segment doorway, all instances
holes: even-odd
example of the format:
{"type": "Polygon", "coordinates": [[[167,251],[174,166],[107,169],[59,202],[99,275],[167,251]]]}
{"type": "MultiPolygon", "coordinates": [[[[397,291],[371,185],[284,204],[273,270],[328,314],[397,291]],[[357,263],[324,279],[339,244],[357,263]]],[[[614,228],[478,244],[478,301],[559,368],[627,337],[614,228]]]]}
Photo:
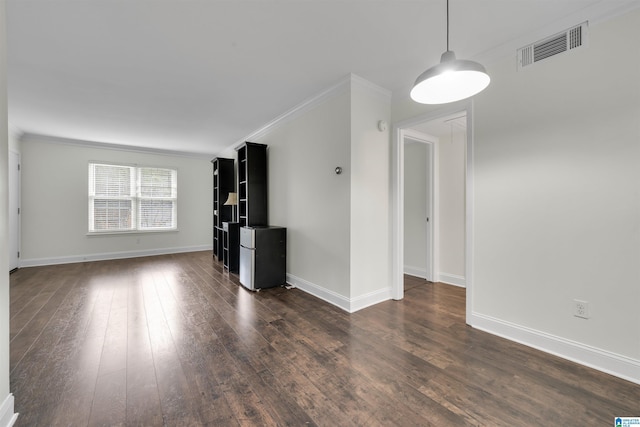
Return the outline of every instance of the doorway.
{"type": "Polygon", "coordinates": [[[19,245],[20,219],[19,215],[20,203],[20,154],[9,150],[9,174],[8,179],[9,203],[8,207],[9,211],[8,219],[9,223],[9,271],[13,271],[19,267],[19,245]]]}
{"type": "Polygon", "coordinates": [[[438,140],[432,136],[409,128],[404,134],[404,248],[403,273],[433,282],[434,278],[434,269],[437,244],[435,244],[434,231],[437,227],[434,223],[435,219],[433,214],[437,201],[435,190],[437,188],[435,166],[436,153],[438,140]]]}
{"type": "MultiPolygon", "coordinates": [[[[437,111],[398,123],[394,126],[392,193],[394,198],[393,209],[393,225],[392,294],[394,299],[402,299],[404,295],[405,249],[405,175],[406,141],[416,132],[430,136],[432,140],[439,141],[433,145],[434,160],[433,197],[432,212],[429,218],[432,228],[431,239],[433,245],[431,271],[431,280],[467,287],[467,310],[471,307],[470,300],[472,293],[471,274],[472,256],[471,252],[472,220],[472,177],[470,168],[472,155],[472,114],[471,101],[464,105],[448,106],[437,111]],[[451,271],[439,271],[441,266],[441,249],[447,249],[448,245],[441,245],[442,237],[439,232],[442,227],[437,221],[443,218],[451,227],[450,213],[439,206],[443,195],[439,190],[439,176],[449,173],[450,164],[442,163],[447,170],[439,171],[439,145],[451,144],[453,127],[461,124],[465,131],[455,139],[462,157],[459,158],[459,178],[464,189],[458,197],[459,215],[457,219],[457,231],[459,235],[457,250],[457,274],[451,274],[451,271]],[[440,141],[439,134],[446,131],[447,136],[440,141]],[[434,130],[432,126],[441,126],[441,130],[434,130]]],[[[446,239],[452,234],[450,228],[445,234],[446,239]]],[[[450,203],[446,199],[451,195],[447,192],[444,203],[450,203]]],[[[452,259],[447,252],[445,259],[452,259]]],[[[452,146],[446,146],[447,150],[451,150],[452,146]]]]}

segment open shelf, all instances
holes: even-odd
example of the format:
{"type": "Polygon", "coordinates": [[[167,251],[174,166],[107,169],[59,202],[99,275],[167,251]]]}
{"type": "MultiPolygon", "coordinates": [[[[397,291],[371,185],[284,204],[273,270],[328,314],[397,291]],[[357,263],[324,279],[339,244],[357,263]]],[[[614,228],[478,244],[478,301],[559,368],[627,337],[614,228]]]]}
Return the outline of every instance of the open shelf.
{"type": "Polygon", "coordinates": [[[224,205],[230,192],[235,192],[235,181],[234,160],[226,158],[216,158],[212,160],[213,168],[213,254],[218,260],[223,260],[223,245],[222,226],[223,222],[229,222],[233,220],[232,216],[233,214],[232,206],[224,205]]]}
{"type": "Polygon", "coordinates": [[[239,220],[240,226],[255,226],[268,225],[267,208],[267,145],[247,142],[238,149],[238,204],[239,220]]]}

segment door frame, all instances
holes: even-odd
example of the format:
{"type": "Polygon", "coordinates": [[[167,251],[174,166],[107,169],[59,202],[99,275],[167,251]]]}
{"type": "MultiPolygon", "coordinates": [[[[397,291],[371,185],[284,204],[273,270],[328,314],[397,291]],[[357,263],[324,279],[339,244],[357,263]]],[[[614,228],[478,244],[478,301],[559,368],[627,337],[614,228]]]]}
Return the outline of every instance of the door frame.
{"type": "Polygon", "coordinates": [[[9,272],[19,268],[20,264],[20,259],[19,255],[21,245],[20,238],[21,221],[19,211],[21,203],[20,197],[21,179],[20,167],[21,159],[21,155],[18,151],[8,150],[8,158],[8,186],[9,198],[8,202],[9,240],[9,272]],[[14,243],[11,233],[17,232],[14,243]]]}
{"type": "Polygon", "coordinates": [[[474,217],[473,200],[474,191],[473,180],[473,160],[474,156],[473,145],[474,134],[473,127],[473,100],[462,102],[440,108],[413,118],[395,123],[393,129],[392,154],[392,180],[391,184],[392,200],[392,245],[391,292],[393,300],[401,300],[404,296],[403,274],[404,260],[404,135],[407,130],[421,123],[434,120],[445,116],[460,112],[465,112],[467,125],[466,158],[466,173],[465,252],[466,309],[466,318],[470,319],[473,312],[473,237],[474,233],[473,224],[474,217]]]}
{"type": "Polygon", "coordinates": [[[405,146],[408,141],[424,144],[427,149],[427,174],[428,184],[426,189],[427,195],[427,210],[426,215],[429,219],[426,227],[427,231],[426,242],[427,257],[426,262],[426,280],[433,282],[438,275],[435,267],[437,264],[438,254],[436,249],[438,246],[438,240],[437,229],[438,217],[435,213],[439,202],[438,185],[438,173],[436,160],[438,157],[438,138],[432,136],[409,128],[401,130],[403,157],[403,162],[402,182],[401,186],[402,190],[403,206],[402,226],[403,262],[402,268],[404,273],[404,191],[405,187],[404,172],[404,166],[405,146]]]}

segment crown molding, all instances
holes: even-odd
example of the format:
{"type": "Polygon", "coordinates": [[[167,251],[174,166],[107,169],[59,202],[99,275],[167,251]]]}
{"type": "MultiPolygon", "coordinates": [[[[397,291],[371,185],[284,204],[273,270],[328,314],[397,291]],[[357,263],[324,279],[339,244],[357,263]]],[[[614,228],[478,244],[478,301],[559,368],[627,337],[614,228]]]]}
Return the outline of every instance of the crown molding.
{"type": "Polygon", "coordinates": [[[329,99],[343,93],[349,88],[350,76],[346,76],[328,88],[300,103],[264,125],[255,131],[247,135],[234,143],[224,151],[231,149],[235,150],[242,146],[247,141],[251,141],[263,136],[280,126],[293,120],[329,99]]]}
{"type": "Polygon", "coordinates": [[[373,83],[372,82],[354,74],[350,74],[350,81],[353,86],[358,86],[372,93],[374,93],[383,97],[386,99],[391,99],[392,95],[392,91],[386,89],[373,83]]]}
{"type": "Polygon", "coordinates": [[[208,153],[198,153],[169,150],[146,147],[133,146],[118,144],[74,139],[47,135],[28,133],[22,133],[19,138],[19,142],[36,142],[58,144],[101,149],[132,152],[170,156],[178,157],[201,158],[205,158],[209,160],[215,156],[208,153]]]}
{"type": "Polygon", "coordinates": [[[334,97],[344,93],[354,87],[360,87],[370,92],[391,99],[392,92],[373,83],[357,75],[351,73],[329,87],[315,95],[307,99],[241,139],[226,148],[222,152],[239,149],[246,141],[253,141],[265,135],[274,130],[278,127],[294,120],[310,110],[334,97]]]}

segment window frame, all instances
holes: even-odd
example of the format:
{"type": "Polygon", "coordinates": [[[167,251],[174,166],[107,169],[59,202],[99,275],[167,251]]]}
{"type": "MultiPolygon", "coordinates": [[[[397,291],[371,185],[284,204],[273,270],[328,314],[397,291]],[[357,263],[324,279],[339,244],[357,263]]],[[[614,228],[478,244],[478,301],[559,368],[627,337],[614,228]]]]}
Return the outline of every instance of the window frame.
{"type": "Polygon", "coordinates": [[[178,167],[144,165],[120,163],[105,161],[88,161],[88,211],[87,215],[88,225],[88,235],[138,234],[174,232],[178,231],[178,167]],[[97,165],[128,168],[130,172],[130,196],[107,196],[95,194],[95,175],[92,169],[97,165]],[[95,204],[96,200],[125,200],[131,202],[130,214],[131,228],[105,229],[95,230],[95,204]],[[172,223],[170,227],[142,227],[142,220],[141,207],[144,202],[150,200],[170,201],[172,205],[171,217],[172,223]],[[170,171],[171,178],[170,196],[156,196],[142,195],[142,177],[143,169],[156,169],[170,171]]]}

